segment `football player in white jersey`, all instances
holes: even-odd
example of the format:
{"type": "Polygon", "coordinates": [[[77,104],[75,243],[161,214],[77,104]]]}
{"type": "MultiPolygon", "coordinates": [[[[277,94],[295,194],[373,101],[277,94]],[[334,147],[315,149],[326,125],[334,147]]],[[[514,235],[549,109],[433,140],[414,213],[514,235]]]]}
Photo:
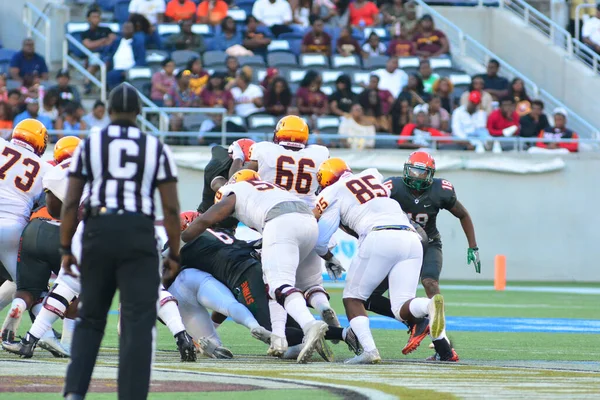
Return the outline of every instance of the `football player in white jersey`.
{"type": "Polygon", "coordinates": [[[10,303],[16,289],[16,267],[20,236],[29,219],[34,202],[42,193],[42,177],[50,166],[39,158],[46,150],[48,138],[47,130],[39,121],[32,119],[26,119],[15,125],[10,142],[0,138],[0,264],[5,265],[0,273],[6,280],[1,287],[0,310],[10,303]]]}
{"type": "MultiPolygon", "coordinates": [[[[227,185],[222,186],[218,191],[216,197],[217,203],[193,221],[182,234],[182,240],[188,242],[197,237],[210,227],[233,215],[246,225],[262,234],[262,261],[263,271],[270,298],[277,301],[300,326],[303,330],[306,344],[296,359],[300,363],[307,363],[318,344],[324,345],[324,336],[328,329],[327,323],[315,320],[308,308],[302,292],[296,286],[296,274],[298,267],[314,250],[318,234],[318,226],[310,208],[295,196],[268,182],[262,181],[255,171],[244,169],[234,174],[227,185]]],[[[280,356],[287,350],[287,342],[285,338],[285,321],[274,320],[271,312],[272,329],[271,342],[268,354],[280,356]]]]}
{"type": "MultiPolygon", "coordinates": [[[[328,148],[318,145],[307,145],[309,137],[309,129],[305,121],[297,116],[291,115],[283,118],[277,123],[272,142],[262,142],[256,143],[250,148],[249,163],[244,167],[257,171],[262,180],[275,184],[300,198],[310,207],[314,207],[318,185],[316,176],[319,165],[330,157],[328,148]]],[[[329,325],[339,327],[340,325],[336,315],[329,302],[329,296],[323,287],[322,270],[322,259],[313,251],[298,267],[298,272],[296,280],[296,287],[304,292],[307,302],[320,313],[323,319],[329,325]]],[[[232,157],[234,161],[229,173],[235,172],[242,167],[244,159],[244,153],[236,141],[232,146],[232,157]]],[[[342,272],[341,265],[334,257],[326,261],[327,270],[334,277],[339,278],[342,272]],[[335,273],[330,272],[331,268],[336,269],[335,273]]]]}
{"type": "MultiPolygon", "coordinates": [[[[61,138],[54,146],[54,166],[43,176],[43,185],[47,204],[32,214],[31,220],[22,232],[17,265],[17,291],[3,325],[2,330],[6,342],[11,343],[16,335],[23,313],[35,305],[32,311],[33,315],[37,316],[41,308],[41,301],[46,293],[51,273],[59,274],[60,266],[60,255],[56,252],[60,246],[59,229],[60,223],[50,215],[60,213],[62,202],[52,193],[61,193],[66,192],[66,173],[71,157],[81,139],[72,136],[61,138]]],[[[48,350],[56,356],[68,356],[68,353],[49,329],[48,336],[39,341],[40,346],[48,350]]],[[[75,322],[73,318],[65,317],[64,324],[67,328],[61,341],[70,344],[69,326],[73,327],[75,322]]]]}
{"type": "Polygon", "coordinates": [[[377,170],[372,168],[355,175],[345,162],[338,158],[331,158],[320,165],[318,173],[318,182],[323,189],[319,194],[314,214],[319,220],[319,238],[316,251],[323,256],[328,252],[327,244],[338,226],[343,226],[347,231],[355,233],[359,241],[357,256],[353,259],[347,275],[343,298],[348,319],[353,330],[363,347],[364,352],[345,362],[350,364],[379,363],[381,359],[370,330],[364,302],[384,279],[388,279],[392,311],[397,320],[410,322],[428,315],[430,319],[430,332],[435,344],[444,340],[445,330],[444,303],[443,298],[439,293],[432,298],[415,298],[419,279],[423,252],[420,238],[397,202],[389,198],[389,190],[382,184],[383,178],[377,170]]]}

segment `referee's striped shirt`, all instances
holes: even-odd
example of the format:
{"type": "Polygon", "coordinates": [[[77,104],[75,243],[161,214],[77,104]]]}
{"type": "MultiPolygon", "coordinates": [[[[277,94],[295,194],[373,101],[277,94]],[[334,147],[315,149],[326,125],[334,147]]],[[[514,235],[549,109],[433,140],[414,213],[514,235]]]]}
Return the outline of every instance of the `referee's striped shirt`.
{"type": "Polygon", "coordinates": [[[129,122],[116,121],[98,133],[93,133],[79,145],[72,158],[69,175],[83,179],[89,184],[90,194],[87,207],[103,207],[144,214],[153,218],[155,209],[153,195],[157,186],[163,183],[177,181],[177,169],[168,146],[161,143],[156,137],[145,134],[129,122]]]}

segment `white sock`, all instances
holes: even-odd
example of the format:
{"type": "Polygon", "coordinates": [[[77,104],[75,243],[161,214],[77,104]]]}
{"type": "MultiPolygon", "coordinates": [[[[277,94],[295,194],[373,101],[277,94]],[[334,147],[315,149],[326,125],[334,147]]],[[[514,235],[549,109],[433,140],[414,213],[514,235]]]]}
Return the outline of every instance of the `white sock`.
{"type": "Polygon", "coordinates": [[[306,301],[301,293],[296,292],[291,294],[286,298],[285,303],[285,309],[290,316],[301,326],[304,331],[306,331],[307,325],[316,320],[315,319],[308,309],[306,305],[306,301]]]}
{"type": "Polygon", "coordinates": [[[48,340],[56,337],[55,336],[53,329],[48,329],[44,334],[41,339],[45,339],[48,340]]]}
{"type": "Polygon", "coordinates": [[[0,311],[5,308],[9,304],[11,304],[14,295],[16,291],[16,283],[11,281],[6,280],[0,287],[0,311]]]}
{"type": "Polygon", "coordinates": [[[167,326],[173,336],[185,330],[185,327],[182,320],[177,304],[173,301],[168,301],[158,309],[158,316],[167,326]]]}
{"type": "Polygon", "coordinates": [[[8,329],[16,333],[19,325],[21,321],[22,316],[25,311],[27,306],[24,300],[20,298],[15,298],[12,302],[11,306],[3,324],[2,331],[8,329]]]}
{"type": "Polygon", "coordinates": [[[269,300],[269,306],[271,322],[272,329],[272,333],[277,336],[285,338],[285,327],[287,320],[287,312],[279,303],[274,300],[269,300]]]}
{"type": "Polygon", "coordinates": [[[446,334],[446,330],[444,329],[440,335],[439,337],[435,338],[432,337],[432,341],[438,340],[443,338],[449,341],[449,340],[446,334]]]}
{"type": "Polygon", "coordinates": [[[424,298],[413,298],[409,305],[409,310],[412,315],[416,318],[422,318],[428,314],[428,306],[432,299],[424,298]]]}
{"type": "Polygon", "coordinates": [[[359,316],[350,320],[350,324],[359,341],[363,347],[364,351],[367,352],[375,350],[376,346],[371,332],[369,326],[369,321],[368,317],[364,316],[359,316]]]}
{"type": "Polygon", "coordinates": [[[332,308],[327,297],[324,293],[320,292],[316,292],[310,296],[309,299],[309,304],[316,310],[321,314],[324,310],[332,308]]]}
{"type": "Polygon", "coordinates": [[[43,303],[41,302],[39,302],[32,306],[31,311],[34,316],[37,317],[37,316],[43,307],[43,303]]]}
{"type": "Polygon", "coordinates": [[[61,344],[66,347],[70,349],[73,334],[75,327],[76,323],[75,319],[64,318],[63,321],[63,327],[61,340],[61,344]]]}
{"type": "Polygon", "coordinates": [[[238,302],[236,302],[231,304],[228,308],[228,316],[232,318],[235,322],[244,326],[251,330],[259,326],[260,326],[257,321],[249,310],[245,306],[238,302]]]}
{"type": "Polygon", "coordinates": [[[30,327],[29,333],[38,339],[43,337],[47,331],[52,332],[51,328],[53,323],[59,318],[59,316],[45,308],[42,308],[36,318],[35,323],[30,327]]]}

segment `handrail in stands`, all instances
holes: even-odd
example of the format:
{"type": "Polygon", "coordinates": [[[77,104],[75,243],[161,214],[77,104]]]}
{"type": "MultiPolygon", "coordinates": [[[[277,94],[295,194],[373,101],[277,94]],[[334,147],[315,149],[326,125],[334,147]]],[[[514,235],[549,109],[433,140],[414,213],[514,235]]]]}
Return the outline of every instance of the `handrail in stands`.
{"type": "Polygon", "coordinates": [[[44,55],[47,63],[51,62],[51,44],[50,40],[51,34],[51,22],[49,17],[33,4],[29,2],[25,2],[22,15],[23,23],[26,29],[27,37],[34,37],[44,42],[44,55]],[[38,22],[44,21],[44,32],[37,30],[38,22]],[[37,19],[34,23],[33,16],[37,17],[37,19]]]}
{"type": "Polygon", "coordinates": [[[107,98],[106,87],[106,74],[107,72],[105,63],[95,54],[88,49],[73,36],[70,34],[66,33],[63,43],[63,67],[71,66],[77,70],[93,84],[100,89],[101,97],[100,95],[101,100],[105,102],[107,98]],[[100,67],[100,79],[97,78],[89,72],[88,72],[86,68],[73,57],[68,54],[68,50],[69,44],[71,44],[83,53],[88,59],[88,61],[95,63],[100,67]]]}
{"type": "Polygon", "coordinates": [[[480,43],[462,31],[460,28],[427,4],[422,0],[415,0],[423,10],[434,18],[438,27],[446,34],[450,42],[453,55],[463,56],[472,59],[476,61],[478,65],[475,67],[467,62],[461,62],[458,56],[453,59],[468,73],[471,75],[485,71],[482,67],[492,58],[498,60],[502,66],[503,73],[507,78],[512,79],[517,77],[522,79],[529,93],[543,101],[548,108],[551,109],[558,107],[564,108],[569,114],[569,123],[570,127],[583,137],[600,138],[600,130],[586,121],[545,90],[539,88],[537,84],[525,76],[480,43]]]}

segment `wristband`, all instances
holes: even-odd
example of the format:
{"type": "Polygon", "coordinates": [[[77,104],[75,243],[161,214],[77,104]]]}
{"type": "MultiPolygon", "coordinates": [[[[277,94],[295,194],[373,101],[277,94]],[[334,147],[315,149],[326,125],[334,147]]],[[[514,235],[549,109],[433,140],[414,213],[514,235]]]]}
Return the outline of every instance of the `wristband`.
{"type": "Polygon", "coordinates": [[[60,255],[63,256],[68,256],[73,255],[71,248],[71,246],[61,246],[59,250],[60,255]]]}

